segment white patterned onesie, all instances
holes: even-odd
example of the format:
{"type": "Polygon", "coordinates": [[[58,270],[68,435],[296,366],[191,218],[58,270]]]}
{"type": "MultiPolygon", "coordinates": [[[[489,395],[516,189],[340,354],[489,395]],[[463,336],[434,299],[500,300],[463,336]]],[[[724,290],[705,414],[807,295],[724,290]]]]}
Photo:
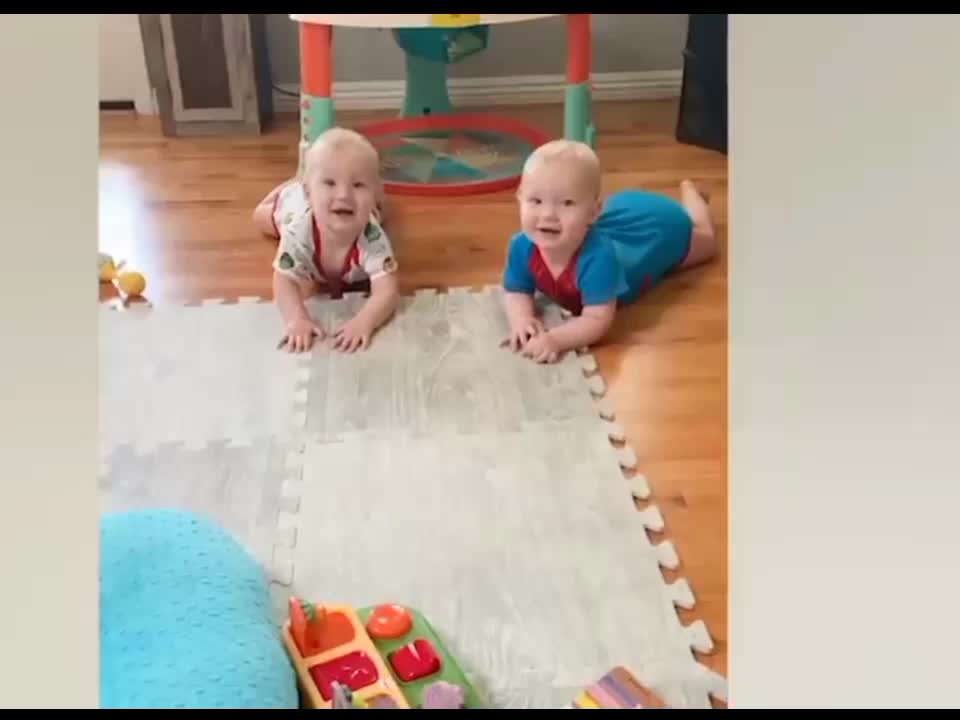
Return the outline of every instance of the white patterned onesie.
{"type": "Polygon", "coordinates": [[[274,200],[272,216],[275,231],[279,238],[278,248],[273,264],[275,270],[303,280],[314,281],[321,285],[340,285],[351,286],[374,280],[383,275],[397,271],[397,265],[390,240],[380,223],[379,214],[375,211],[348,254],[338,278],[332,284],[323,271],[320,259],[322,237],[313,217],[312,211],[301,184],[291,183],[279,191],[274,200]]]}

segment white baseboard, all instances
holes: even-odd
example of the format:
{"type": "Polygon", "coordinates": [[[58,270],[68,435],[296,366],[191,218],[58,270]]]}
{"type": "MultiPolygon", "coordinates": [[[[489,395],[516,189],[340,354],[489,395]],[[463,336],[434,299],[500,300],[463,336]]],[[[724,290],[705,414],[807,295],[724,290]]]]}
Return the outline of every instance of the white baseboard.
{"type": "MultiPolygon", "coordinates": [[[[476,78],[451,78],[448,85],[451,101],[458,107],[506,106],[556,103],[562,103],[564,98],[565,76],[559,74],[476,78]]],[[[594,101],[662,99],[680,97],[682,70],[595,73],[592,79],[594,101]]],[[[335,106],[338,110],[390,110],[400,108],[405,94],[405,80],[390,81],[347,81],[334,83],[333,91],[335,106]]],[[[298,112],[299,98],[274,91],[274,107],[277,112],[298,112]]],[[[279,84],[284,91],[298,93],[300,87],[295,84],[279,84]]]]}

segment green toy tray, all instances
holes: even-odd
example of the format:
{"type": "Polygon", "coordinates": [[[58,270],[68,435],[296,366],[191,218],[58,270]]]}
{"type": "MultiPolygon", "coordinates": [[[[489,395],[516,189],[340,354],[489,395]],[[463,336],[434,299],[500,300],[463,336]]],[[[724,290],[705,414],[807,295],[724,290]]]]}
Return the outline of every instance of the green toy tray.
{"type": "MultiPolygon", "coordinates": [[[[481,697],[435,630],[420,612],[407,606],[403,606],[411,617],[411,626],[408,632],[400,637],[390,639],[370,637],[412,708],[418,709],[422,707],[423,695],[426,689],[435,682],[442,681],[459,686],[463,691],[465,709],[479,709],[484,706],[481,697]],[[392,662],[393,655],[416,641],[427,641],[441,661],[439,670],[427,676],[410,681],[403,680],[392,662]]],[[[357,613],[364,626],[379,605],[359,609],[357,613]]]]}

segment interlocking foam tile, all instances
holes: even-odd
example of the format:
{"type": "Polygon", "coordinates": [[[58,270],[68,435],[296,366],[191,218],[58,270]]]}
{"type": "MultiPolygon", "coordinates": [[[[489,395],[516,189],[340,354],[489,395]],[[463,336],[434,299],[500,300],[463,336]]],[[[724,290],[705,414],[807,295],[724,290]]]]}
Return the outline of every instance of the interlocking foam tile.
{"type": "Polygon", "coordinates": [[[289,563],[278,562],[278,557],[295,543],[293,527],[278,527],[278,519],[297,512],[299,503],[301,448],[268,438],[259,438],[245,446],[231,446],[225,441],[214,442],[201,449],[188,449],[179,445],[163,446],[148,454],[139,454],[129,447],[119,447],[109,456],[99,484],[101,511],[112,513],[159,508],[173,508],[189,511],[212,520],[244,546],[261,565],[268,577],[277,582],[289,582],[291,572],[289,563]]]}
{"type": "MultiPolygon", "coordinates": [[[[319,602],[375,603],[393,601],[414,605],[429,617],[478,686],[501,707],[559,707],[612,666],[625,665],[672,707],[707,707],[710,695],[725,697],[725,681],[696,661],[691,650],[709,652],[713,644],[704,624],[681,625],[675,607],[692,608],[696,599],[685,580],[666,584],[660,569],[677,567],[677,555],[670,542],[652,543],[646,532],[663,530],[663,518],[654,506],[637,512],[633,499],[650,495],[645,477],[631,472],[639,462],[617,421],[590,353],[570,353],[558,365],[539,366],[498,346],[508,332],[499,289],[421,292],[408,299],[366,352],[343,356],[323,344],[299,359],[276,351],[276,310],[265,304],[171,310],[105,314],[105,363],[124,377],[111,393],[109,448],[130,444],[141,457],[137,462],[117,449],[107,470],[111,487],[142,498],[147,491],[128,475],[138,471],[149,486],[169,481],[175,504],[211,505],[218,481],[198,476],[224,474],[262,485],[238,506],[249,520],[234,525],[236,534],[264,553],[265,520],[259,509],[270,505],[280,482],[289,500],[277,517],[274,600],[279,606],[291,592],[319,602]],[[288,461],[300,478],[284,483],[271,453],[291,443],[303,449],[288,461]],[[196,474],[157,446],[165,442],[183,443],[196,474]],[[221,443],[253,446],[252,455],[228,456],[221,443]],[[159,472],[142,457],[179,469],[159,472]],[[149,397],[150,402],[119,403],[118,397],[149,397]],[[253,464],[249,475],[232,475],[243,463],[253,464]],[[220,405],[204,406],[212,395],[220,405]]],[[[311,300],[311,312],[330,330],[363,301],[351,295],[343,300],[311,300]]],[[[546,305],[547,324],[559,322],[562,313],[546,305]]]]}
{"type": "MultiPolygon", "coordinates": [[[[307,437],[318,442],[338,440],[351,435],[402,428],[414,434],[427,437],[453,430],[464,433],[520,431],[526,423],[547,420],[558,422],[596,414],[590,394],[583,392],[582,370],[575,361],[545,367],[513,357],[499,346],[499,339],[508,337],[508,326],[502,312],[502,300],[497,293],[473,293],[453,291],[447,294],[424,292],[405,299],[394,320],[377,335],[370,351],[353,355],[325,352],[313,352],[306,389],[307,396],[305,430],[307,437]]],[[[315,301],[309,303],[310,311],[324,327],[333,327],[350,316],[364,300],[352,295],[338,303],[315,301]]],[[[558,318],[552,308],[550,317],[558,318]]]]}
{"type": "MultiPolygon", "coordinates": [[[[631,496],[649,494],[642,475],[627,483],[623,472],[639,462],[631,449],[612,446],[624,436],[612,413],[594,402],[606,390],[592,356],[572,354],[555,366],[539,366],[498,347],[507,330],[499,292],[420,293],[405,302],[397,320],[379,336],[370,352],[355,358],[315,352],[310,369],[302,488],[292,589],[309,598],[328,598],[333,587],[337,600],[362,605],[377,597],[418,607],[440,628],[470,673],[501,706],[534,707],[569,697],[615,664],[628,665],[674,707],[708,707],[710,694],[723,694],[723,683],[694,660],[691,650],[710,651],[713,642],[702,622],[684,628],[674,608],[694,606],[693,591],[683,579],[667,586],[660,569],[678,564],[672,544],[653,545],[645,532],[663,530],[663,518],[654,506],[638,513],[631,496]]],[[[337,305],[316,302],[314,312],[324,317],[350,312],[354,298],[337,305]]],[[[559,312],[547,305],[548,324],[559,321],[559,312]]]]}
{"type": "Polygon", "coordinates": [[[282,328],[275,307],[268,303],[209,303],[202,307],[133,305],[122,311],[105,304],[101,306],[100,356],[100,416],[102,456],[123,444],[145,453],[164,444],[181,444],[198,449],[221,440],[244,444],[258,437],[294,437],[301,377],[297,371],[303,359],[275,350],[282,328]]]}

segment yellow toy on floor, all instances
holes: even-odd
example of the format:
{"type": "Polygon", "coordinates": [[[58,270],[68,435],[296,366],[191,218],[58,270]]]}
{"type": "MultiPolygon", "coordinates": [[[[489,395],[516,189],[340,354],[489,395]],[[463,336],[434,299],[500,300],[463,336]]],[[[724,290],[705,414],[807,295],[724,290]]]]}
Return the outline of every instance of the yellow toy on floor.
{"type": "Polygon", "coordinates": [[[146,287],[146,280],[141,273],[134,271],[122,271],[126,261],[117,262],[108,254],[99,252],[98,263],[98,275],[100,283],[111,283],[115,286],[125,302],[131,299],[142,297],[146,287]]]}

